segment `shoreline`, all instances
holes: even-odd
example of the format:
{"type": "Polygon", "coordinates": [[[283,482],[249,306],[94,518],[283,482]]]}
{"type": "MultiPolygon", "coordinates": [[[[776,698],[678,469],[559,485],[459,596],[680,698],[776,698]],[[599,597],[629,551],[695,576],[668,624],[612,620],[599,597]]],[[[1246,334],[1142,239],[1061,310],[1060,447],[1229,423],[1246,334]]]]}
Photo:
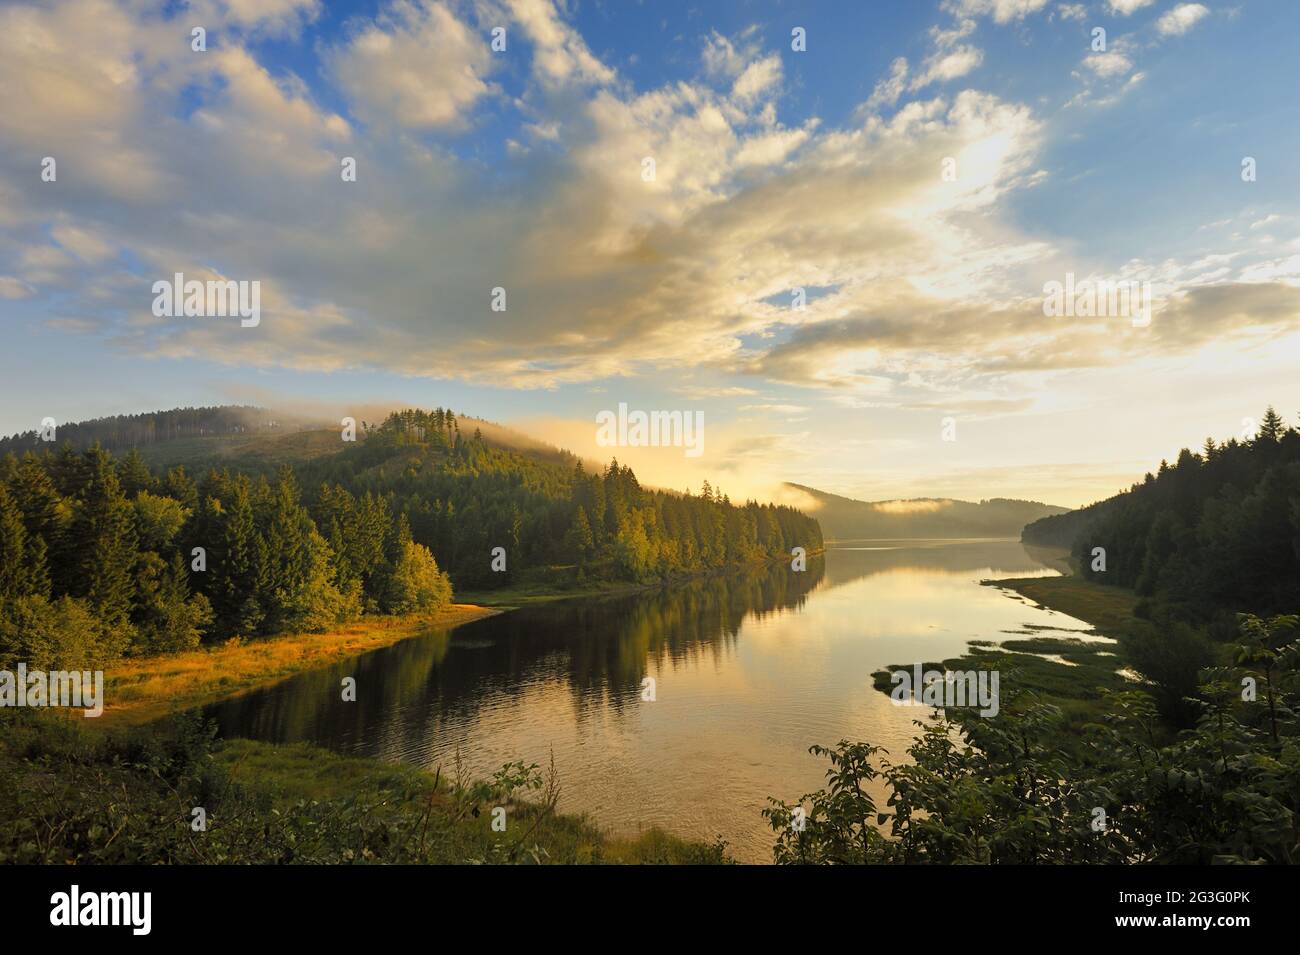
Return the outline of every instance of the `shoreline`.
{"type": "MultiPolygon", "coordinates": [[[[773,565],[785,560],[781,558],[715,569],[647,583],[601,581],[568,590],[558,590],[543,583],[520,583],[488,591],[468,591],[458,595],[459,600],[435,614],[417,617],[366,617],[322,633],[280,634],[252,640],[235,639],[218,645],[154,656],[122,659],[107,670],[104,713],[91,722],[106,727],[141,725],[174,713],[237,697],[270,686],[295,675],[394,644],[433,630],[450,630],[470,622],[530,605],[562,600],[623,596],[773,565]]],[[[809,557],[825,554],[822,549],[809,553],[809,557]]]]}
{"type": "Polygon", "coordinates": [[[257,690],[303,672],[397,643],[432,630],[449,629],[504,612],[500,609],[469,603],[454,603],[435,614],[418,617],[381,617],[359,620],[323,633],[287,634],[246,641],[235,639],[213,647],[120,661],[108,671],[103,715],[89,722],[106,727],[133,726],[257,690]]]}
{"type": "MultiPolygon", "coordinates": [[[[786,554],[780,557],[697,571],[647,583],[620,581],[595,581],[568,589],[556,589],[545,582],[520,582],[492,590],[468,590],[458,596],[472,604],[504,612],[535,604],[571,599],[622,596],[650,591],[720,576],[771,567],[790,559],[786,554]]],[[[825,555],[827,547],[807,552],[808,558],[825,555]]]]}
{"type": "Polygon", "coordinates": [[[1126,630],[1135,617],[1133,611],[1140,598],[1131,591],[1120,587],[1095,583],[1080,577],[1071,572],[1055,577],[1006,578],[981,580],[981,585],[993,587],[1019,595],[1033,605],[1049,612],[1062,614],[1090,624],[1096,633],[1113,639],[1126,630]]]}

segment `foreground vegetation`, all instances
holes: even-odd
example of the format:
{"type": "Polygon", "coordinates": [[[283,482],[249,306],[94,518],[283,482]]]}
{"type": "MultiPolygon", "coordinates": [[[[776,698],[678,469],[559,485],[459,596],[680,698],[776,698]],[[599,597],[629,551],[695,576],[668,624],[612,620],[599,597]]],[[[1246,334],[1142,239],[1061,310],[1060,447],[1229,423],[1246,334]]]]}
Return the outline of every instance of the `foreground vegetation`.
{"type": "Polygon", "coordinates": [[[1054,863],[1294,863],[1300,861],[1300,729],[1295,714],[1300,702],[1300,619],[1285,615],[1265,620],[1243,614],[1230,666],[1202,669],[1195,695],[1185,701],[1192,713],[1189,724],[1173,733],[1153,694],[1142,688],[1100,690],[1102,708],[1096,720],[1072,724],[1063,710],[1013,678],[1004,680],[1001,712],[991,720],[970,709],[951,708],[933,718],[900,763],[870,743],[843,741],[833,748],[812,747],[830,761],[827,787],[792,804],[773,799],[765,813],[776,835],[775,858],[778,863],[936,863],[1031,864],[1054,863]],[[889,794],[883,807],[871,794],[882,782],[889,794]],[[1069,734],[1079,745],[1061,745],[1069,734]]]}
{"type": "Polygon", "coordinates": [[[0,863],[115,864],[253,863],[258,864],[460,863],[577,864],[624,863],[719,863],[727,861],[723,845],[689,842],[653,829],[630,841],[610,838],[584,819],[556,812],[560,780],[534,766],[508,765],[486,782],[472,782],[452,764],[431,774],[409,767],[341,757],[307,745],[277,746],[241,740],[221,743],[193,717],[175,718],[164,726],[96,734],[57,714],[18,710],[0,726],[0,851],[0,863]],[[492,822],[495,808],[505,809],[505,831],[493,831],[492,822]]]}
{"type": "MultiPolygon", "coordinates": [[[[928,666],[938,669],[1000,669],[1003,707],[991,720],[955,706],[939,712],[908,751],[909,762],[896,762],[870,743],[842,741],[834,748],[813,748],[830,760],[827,788],[802,798],[811,809],[802,829],[794,827],[796,806],[774,799],[766,813],[775,833],[777,862],[882,863],[1300,863],[1300,617],[1280,612],[1300,605],[1300,434],[1269,409],[1255,438],[1186,451],[1129,491],[1080,511],[1043,519],[1024,528],[1025,543],[1070,548],[1076,576],[988,582],[1086,622],[1116,641],[1113,645],[1043,637],[976,645],[964,656],[928,666]],[[1114,667],[1122,662],[1138,674],[1137,683],[1122,686],[1114,667]],[[883,807],[869,795],[883,784],[889,795],[883,807]]],[[[889,691],[889,671],[876,675],[876,687],[889,691]]]]}

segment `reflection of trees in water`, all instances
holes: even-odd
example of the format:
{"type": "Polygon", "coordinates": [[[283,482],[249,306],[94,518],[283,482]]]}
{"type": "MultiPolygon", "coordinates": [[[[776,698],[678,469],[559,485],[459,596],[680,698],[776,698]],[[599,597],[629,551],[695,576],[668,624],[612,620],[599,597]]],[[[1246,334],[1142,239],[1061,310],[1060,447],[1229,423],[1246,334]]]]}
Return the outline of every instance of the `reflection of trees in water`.
{"type": "Polygon", "coordinates": [[[824,574],[824,560],[818,556],[809,559],[807,571],[796,573],[783,564],[749,572],[698,580],[652,593],[588,602],[579,609],[569,650],[568,679],[581,705],[593,696],[602,703],[607,692],[611,705],[620,706],[628,699],[637,699],[651,660],[659,667],[671,666],[705,653],[716,657],[730,651],[746,617],[760,618],[801,607],[824,574]]]}
{"type": "Polygon", "coordinates": [[[579,711],[606,706],[618,711],[639,700],[642,681],[652,668],[670,667],[705,654],[716,656],[731,652],[743,621],[750,615],[758,619],[800,607],[825,574],[824,558],[811,557],[806,572],[794,573],[787,564],[696,580],[650,592],[539,605],[409,640],[211,707],[207,712],[221,723],[223,734],[278,741],[309,740],[346,752],[376,754],[406,753],[450,733],[460,736],[483,707],[542,685],[564,683],[579,711]],[[357,679],[357,701],[341,702],[341,680],[349,675],[357,679]]]}
{"type": "Polygon", "coordinates": [[[373,739],[388,717],[428,695],[430,677],[450,650],[450,631],[440,630],[324,668],[305,672],[274,686],[210,706],[205,712],[221,724],[223,735],[240,736],[277,741],[311,740],[352,750],[363,740],[373,739]],[[356,679],[356,702],[342,701],[342,681],[346,676],[356,679]]]}

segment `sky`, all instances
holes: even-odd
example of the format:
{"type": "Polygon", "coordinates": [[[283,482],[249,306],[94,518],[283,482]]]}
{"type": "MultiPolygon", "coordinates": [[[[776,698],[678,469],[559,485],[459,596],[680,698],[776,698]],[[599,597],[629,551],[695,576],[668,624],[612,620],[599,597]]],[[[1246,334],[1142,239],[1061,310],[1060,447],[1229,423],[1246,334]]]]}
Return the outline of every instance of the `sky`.
{"type": "Polygon", "coordinates": [[[0,3],[0,431],[176,406],[249,403],[342,416],[379,407],[442,406],[509,425],[592,458],[630,462],[645,484],[697,489],[705,478],[734,497],[774,498],[787,480],[863,499],[1017,497],[1074,507],[1117,493],[1185,446],[1249,433],[1269,403],[1293,424],[1300,416],[1300,115],[1295,48],[1300,6],[1290,0],[905,0],[864,3],[437,0],[326,3],[319,0],[62,0],[0,3]],[[189,279],[259,282],[261,318],[155,315],[154,284],[179,272],[189,279]],[[599,445],[597,415],[619,407],[704,414],[703,450],[599,445]],[[1150,322],[1125,314],[1056,314],[1044,306],[1048,288],[1072,276],[1078,288],[1105,281],[1150,289],[1150,322]]]}

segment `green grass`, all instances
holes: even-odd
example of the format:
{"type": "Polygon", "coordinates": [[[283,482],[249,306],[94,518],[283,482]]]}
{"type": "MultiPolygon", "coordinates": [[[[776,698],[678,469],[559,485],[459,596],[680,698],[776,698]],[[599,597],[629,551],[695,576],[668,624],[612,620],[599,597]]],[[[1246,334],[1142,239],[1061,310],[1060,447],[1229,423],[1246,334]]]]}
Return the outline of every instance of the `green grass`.
{"type": "MultiPolygon", "coordinates": [[[[1116,671],[1127,665],[1115,643],[1043,635],[1051,627],[1030,624],[1015,632],[1026,636],[999,642],[971,641],[965,654],[925,665],[925,669],[946,670],[999,669],[1001,694],[1013,697],[1025,693],[1060,707],[1070,724],[1088,723],[1100,716],[1103,691],[1121,690],[1133,685],[1116,671]],[[1060,657],[1062,662],[1047,657],[1060,657]]],[[[1136,620],[1132,612],[1139,598],[1127,589],[1094,583],[1075,576],[986,580],[981,583],[1017,592],[1042,609],[1056,611],[1092,625],[1094,633],[1114,639],[1127,632],[1136,620]]],[[[875,688],[889,694],[893,688],[889,675],[896,670],[910,670],[912,665],[894,664],[872,675],[875,688]]]]}
{"type": "Polygon", "coordinates": [[[429,806],[454,833],[450,841],[465,858],[483,857],[530,829],[532,840],[546,852],[542,860],[553,863],[599,864],[715,864],[728,861],[720,845],[678,838],[653,827],[633,838],[611,837],[582,815],[546,813],[537,805],[524,800],[511,804],[506,833],[492,832],[490,811],[460,813],[451,788],[451,767],[443,767],[440,775],[406,765],[371,759],[341,756],[307,744],[276,745],[248,740],[229,740],[217,754],[216,761],[237,782],[255,792],[270,795],[278,811],[290,811],[303,800],[328,801],[366,796],[379,799],[396,824],[414,823],[429,806]]]}
{"type": "Polygon", "coordinates": [[[1116,637],[1125,631],[1134,619],[1133,610],[1138,601],[1137,596],[1129,589],[1100,584],[1073,576],[1062,577],[1016,578],[982,581],[985,585],[1008,589],[1020,594],[1042,608],[1059,612],[1091,624],[1102,635],[1116,637]]]}
{"type": "Polygon", "coordinates": [[[42,711],[22,710],[0,726],[0,863],[87,864],[209,864],[364,863],[715,864],[729,862],[722,844],[677,838],[653,828],[632,838],[613,838],[583,816],[555,812],[560,780],[554,775],[512,768],[509,781],[472,782],[451,766],[433,774],[410,766],[339,755],[307,744],[277,745],[246,740],[214,741],[193,717],[176,717],[150,726],[98,731],[42,711]],[[506,809],[504,832],[493,829],[494,809],[506,809]],[[192,828],[194,806],[204,809],[206,828],[192,828]]]}

